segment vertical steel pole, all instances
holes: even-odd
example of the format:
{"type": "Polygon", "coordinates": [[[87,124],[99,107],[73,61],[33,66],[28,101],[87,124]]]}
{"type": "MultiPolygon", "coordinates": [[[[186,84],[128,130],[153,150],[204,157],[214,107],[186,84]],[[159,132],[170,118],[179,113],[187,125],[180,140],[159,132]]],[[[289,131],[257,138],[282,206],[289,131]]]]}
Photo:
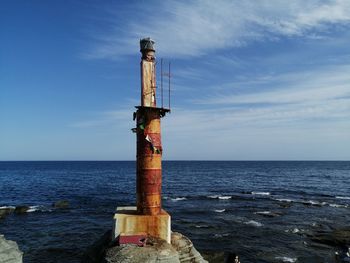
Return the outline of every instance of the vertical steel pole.
{"type": "Polygon", "coordinates": [[[169,104],[169,110],[171,106],[170,101],[170,85],[171,71],[171,64],[169,61],[169,81],[168,85],[169,91],[168,90],[169,102],[168,100],[169,104]]]}
{"type": "Polygon", "coordinates": [[[161,58],[161,106],[163,109],[163,58],[161,58]]]}

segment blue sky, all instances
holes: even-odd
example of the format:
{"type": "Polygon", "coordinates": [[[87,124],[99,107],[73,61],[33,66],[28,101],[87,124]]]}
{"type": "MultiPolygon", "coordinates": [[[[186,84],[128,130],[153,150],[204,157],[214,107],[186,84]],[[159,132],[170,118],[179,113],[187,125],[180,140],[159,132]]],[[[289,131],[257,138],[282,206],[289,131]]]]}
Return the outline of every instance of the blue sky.
{"type": "Polygon", "coordinates": [[[134,125],[132,118],[134,106],[139,104],[140,90],[139,63],[139,38],[150,36],[156,41],[156,56],[172,62],[172,113],[162,120],[164,159],[173,160],[350,160],[350,1],[344,0],[325,1],[307,0],[284,1],[280,0],[234,1],[34,1],[1,1],[0,9],[0,160],[135,160],[135,136],[130,130],[134,125]]]}

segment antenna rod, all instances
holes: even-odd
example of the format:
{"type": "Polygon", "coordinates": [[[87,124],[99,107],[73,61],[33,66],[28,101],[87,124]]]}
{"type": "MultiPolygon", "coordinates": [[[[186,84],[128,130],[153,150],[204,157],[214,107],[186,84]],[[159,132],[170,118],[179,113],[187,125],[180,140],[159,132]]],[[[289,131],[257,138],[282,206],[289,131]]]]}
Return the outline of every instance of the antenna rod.
{"type": "Polygon", "coordinates": [[[171,106],[170,101],[170,86],[171,72],[171,64],[169,61],[169,81],[168,85],[169,91],[168,93],[169,97],[169,102],[168,100],[169,104],[169,110],[170,108],[170,104],[171,106]]]}
{"type": "Polygon", "coordinates": [[[161,58],[161,106],[163,109],[163,58],[161,58]]]}

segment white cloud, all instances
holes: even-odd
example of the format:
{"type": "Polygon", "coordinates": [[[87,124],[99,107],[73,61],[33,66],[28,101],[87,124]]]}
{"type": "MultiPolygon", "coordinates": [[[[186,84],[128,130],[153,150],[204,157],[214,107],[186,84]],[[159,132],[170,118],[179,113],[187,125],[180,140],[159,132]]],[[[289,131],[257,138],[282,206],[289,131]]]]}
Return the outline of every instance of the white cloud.
{"type": "MultiPolygon", "coordinates": [[[[208,135],[213,134],[220,134],[227,131],[233,132],[239,129],[246,131],[250,129],[255,130],[270,128],[279,131],[289,129],[306,130],[317,125],[329,126],[339,131],[343,129],[340,124],[350,124],[350,80],[350,66],[346,65],[330,66],[325,68],[279,75],[274,78],[267,77],[264,81],[270,88],[252,93],[233,94],[228,84],[223,91],[223,95],[203,98],[199,100],[192,100],[190,104],[197,103],[197,107],[187,111],[179,109],[174,111],[174,115],[167,125],[178,134],[199,133],[208,135]]],[[[259,87],[259,83],[247,79],[248,85],[253,83],[259,87]]],[[[223,134],[222,138],[229,135],[223,134]]],[[[240,85],[244,84],[243,80],[240,85]]]]}
{"type": "Polygon", "coordinates": [[[134,12],[127,16],[127,21],[115,21],[114,29],[105,35],[93,36],[99,40],[96,47],[86,55],[91,58],[117,58],[121,55],[134,54],[137,49],[137,39],[146,36],[150,36],[156,40],[158,54],[172,56],[199,56],[214,50],[240,46],[248,42],[266,39],[273,39],[284,36],[317,37],[328,30],[330,25],[349,25],[350,19],[350,1],[344,0],[325,1],[317,0],[301,0],[288,1],[280,0],[238,1],[218,1],[202,0],[200,1],[165,1],[152,3],[150,2],[143,6],[133,7],[134,12]]]}
{"type": "Polygon", "coordinates": [[[265,77],[259,77],[256,79],[250,79],[243,81],[228,83],[225,84],[226,92],[221,96],[217,96],[204,98],[192,101],[195,103],[208,105],[230,104],[234,104],[273,103],[290,103],[317,102],[326,101],[343,97],[350,97],[350,65],[339,65],[337,66],[330,66],[325,68],[305,71],[306,72],[297,72],[281,74],[276,76],[269,75],[265,77]],[[243,94],[229,94],[229,90],[236,86],[256,86],[263,83],[265,85],[270,85],[271,89],[254,90],[253,93],[246,92],[243,94]]]}

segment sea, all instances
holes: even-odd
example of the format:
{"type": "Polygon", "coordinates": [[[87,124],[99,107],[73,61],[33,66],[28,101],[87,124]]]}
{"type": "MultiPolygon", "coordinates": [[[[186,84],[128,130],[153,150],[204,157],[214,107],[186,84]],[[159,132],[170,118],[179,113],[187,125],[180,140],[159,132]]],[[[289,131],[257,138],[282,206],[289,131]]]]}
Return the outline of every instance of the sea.
{"type": "MultiPolygon", "coordinates": [[[[350,162],[343,161],[163,161],[162,207],[172,215],[172,230],[180,232],[189,237],[199,251],[235,253],[239,255],[241,263],[254,262],[301,262],[308,263],[337,262],[335,256],[340,248],[327,244],[320,244],[312,240],[313,235],[350,226],[350,162]]],[[[24,254],[24,262],[33,263],[61,262],[66,263],[80,262],[83,252],[107,231],[112,228],[113,216],[116,207],[135,205],[135,181],[136,165],[134,161],[32,161],[28,162],[0,162],[0,208],[26,205],[31,207],[25,214],[11,214],[0,220],[0,232],[8,239],[16,241],[24,254]],[[52,203],[66,199],[70,204],[68,209],[53,208],[52,203]]]]}

